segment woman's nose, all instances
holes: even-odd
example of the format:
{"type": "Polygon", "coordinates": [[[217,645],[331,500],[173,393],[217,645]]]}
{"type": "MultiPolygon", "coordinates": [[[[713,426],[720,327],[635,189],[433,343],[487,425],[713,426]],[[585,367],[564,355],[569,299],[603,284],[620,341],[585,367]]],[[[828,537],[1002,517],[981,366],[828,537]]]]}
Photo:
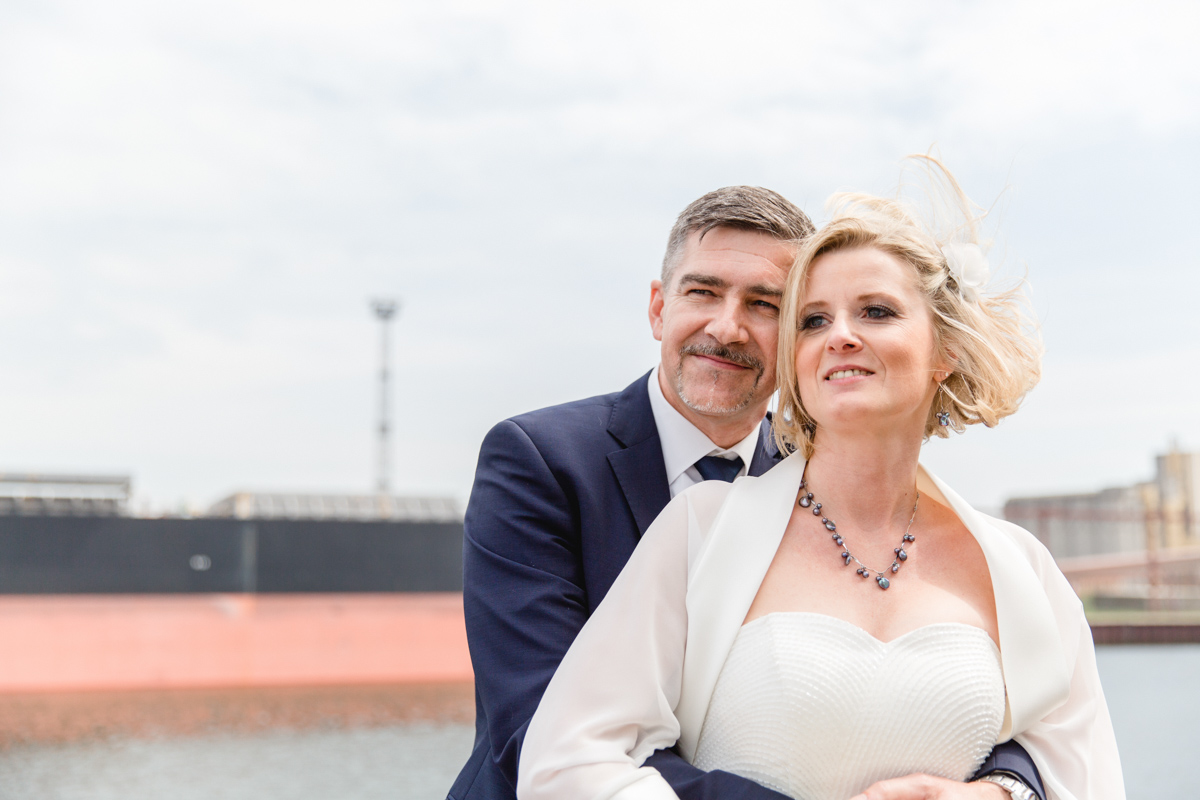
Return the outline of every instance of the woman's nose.
{"type": "Polygon", "coordinates": [[[845,352],[857,350],[861,347],[861,341],[850,323],[843,317],[839,316],[831,322],[826,347],[832,351],[837,352],[845,352]]]}

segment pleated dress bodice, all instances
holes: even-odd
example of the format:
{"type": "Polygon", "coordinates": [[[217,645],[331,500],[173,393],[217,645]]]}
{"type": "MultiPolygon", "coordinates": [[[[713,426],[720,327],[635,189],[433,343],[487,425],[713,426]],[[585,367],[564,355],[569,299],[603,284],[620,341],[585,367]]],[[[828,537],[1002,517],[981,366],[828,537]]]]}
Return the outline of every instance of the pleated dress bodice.
{"type": "Polygon", "coordinates": [[[705,770],[720,769],[739,774],[799,800],[846,800],[879,780],[920,772],[961,781],[973,774],[994,746],[1005,716],[1005,691],[998,649],[985,630],[958,623],[940,623],[919,628],[885,643],[849,622],[818,613],[788,612],[769,614],[741,627],[715,686],[696,750],[695,764],[705,770]]]}

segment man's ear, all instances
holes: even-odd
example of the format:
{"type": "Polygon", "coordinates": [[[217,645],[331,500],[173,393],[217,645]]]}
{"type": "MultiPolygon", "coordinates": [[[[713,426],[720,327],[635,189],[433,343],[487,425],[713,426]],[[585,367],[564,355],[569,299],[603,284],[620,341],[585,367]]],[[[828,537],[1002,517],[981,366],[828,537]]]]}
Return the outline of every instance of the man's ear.
{"type": "Polygon", "coordinates": [[[654,338],[662,342],[663,328],[663,311],[665,299],[663,283],[658,279],[651,281],[651,292],[648,315],[654,338]]]}

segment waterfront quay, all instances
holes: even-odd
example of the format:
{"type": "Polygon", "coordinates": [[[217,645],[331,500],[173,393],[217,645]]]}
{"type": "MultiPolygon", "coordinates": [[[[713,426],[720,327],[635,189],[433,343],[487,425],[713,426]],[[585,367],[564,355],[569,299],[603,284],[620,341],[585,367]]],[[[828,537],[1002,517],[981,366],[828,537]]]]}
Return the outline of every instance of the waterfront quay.
{"type": "Polygon", "coordinates": [[[1200,643],[1200,612],[1191,611],[1177,612],[1111,612],[1092,611],[1089,616],[1094,643],[1098,645],[1160,645],[1200,643]]]}
{"type": "Polygon", "coordinates": [[[1099,645],[1200,643],[1200,546],[1182,546],[1168,549],[1092,555],[1058,559],[1058,565],[1076,592],[1083,598],[1094,641],[1099,645]]]}

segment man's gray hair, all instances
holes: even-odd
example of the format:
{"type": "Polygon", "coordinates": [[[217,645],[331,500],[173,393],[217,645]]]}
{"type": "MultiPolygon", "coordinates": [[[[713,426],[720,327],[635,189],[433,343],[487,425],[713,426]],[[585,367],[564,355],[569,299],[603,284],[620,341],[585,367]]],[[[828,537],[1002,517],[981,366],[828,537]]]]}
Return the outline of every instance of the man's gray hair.
{"type": "Polygon", "coordinates": [[[663,262],[661,279],[664,286],[668,286],[673,272],[682,257],[686,242],[693,232],[699,232],[701,240],[712,228],[725,227],[764,232],[782,241],[799,241],[814,233],[815,227],[807,215],[780,194],[765,188],[749,186],[731,186],[712,191],[691,203],[679,216],[670,234],[663,262]]]}

